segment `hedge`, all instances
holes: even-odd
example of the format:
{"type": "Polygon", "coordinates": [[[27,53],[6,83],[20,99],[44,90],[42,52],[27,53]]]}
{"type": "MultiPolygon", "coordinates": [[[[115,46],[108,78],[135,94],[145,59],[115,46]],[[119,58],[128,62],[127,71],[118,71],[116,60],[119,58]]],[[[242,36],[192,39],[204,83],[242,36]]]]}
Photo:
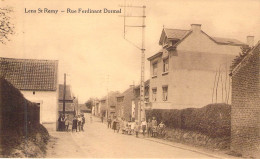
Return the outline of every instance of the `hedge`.
{"type": "Polygon", "coordinates": [[[231,124],[230,122],[231,118],[230,114],[231,110],[231,106],[226,104],[220,103],[216,104],[210,104],[204,107],[200,108],[189,108],[180,110],[174,109],[162,110],[164,109],[158,109],[146,110],[146,115],[147,119],[154,117],[156,117],[157,121],[159,122],[163,121],[167,127],[172,128],[179,128],[181,129],[195,131],[200,132],[209,136],[212,137],[230,136],[231,124]]]}

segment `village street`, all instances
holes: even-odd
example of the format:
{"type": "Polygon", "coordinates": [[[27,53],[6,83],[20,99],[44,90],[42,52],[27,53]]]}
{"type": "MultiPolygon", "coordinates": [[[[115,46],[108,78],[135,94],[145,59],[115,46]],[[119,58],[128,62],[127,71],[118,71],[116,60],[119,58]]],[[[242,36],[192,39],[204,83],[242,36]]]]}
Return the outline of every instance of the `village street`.
{"type": "Polygon", "coordinates": [[[51,158],[57,158],[61,157],[72,158],[86,157],[97,158],[104,157],[108,158],[121,157],[136,158],[134,157],[143,158],[147,157],[166,158],[228,158],[231,157],[226,155],[220,154],[214,154],[205,151],[197,150],[191,147],[176,143],[172,145],[170,144],[158,142],[157,143],[158,139],[145,138],[136,138],[135,136],[125,135],[118,133],[114,133],[112,129],[108,129],[105,123],[102,124],[98,118],[94,118],[92,123],[90,123],[88,114],[86,117],[87,121],[85,128],[85,132],[67,132],[50,132],[50,135],[54,137],[55,139],[52,138],[48,146],[47,155],[46,157],[51,158]]]}

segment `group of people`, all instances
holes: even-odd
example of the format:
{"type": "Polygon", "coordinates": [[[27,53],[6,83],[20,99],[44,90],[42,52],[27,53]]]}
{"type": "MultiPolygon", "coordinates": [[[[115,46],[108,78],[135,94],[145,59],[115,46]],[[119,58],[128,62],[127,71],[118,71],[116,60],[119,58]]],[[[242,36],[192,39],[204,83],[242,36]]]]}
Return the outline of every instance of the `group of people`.
{"type": "Polygon", "coordinates": [[[71,123],[72,123],[72,133],[75,129],[76,133],[78,131],[84,131],[85,118],[83,114],[75,115],[72,120],[72,122],[69,119],[69,115],[60,114],[59,118],[58,119],[58,131],[69,131],[69,127],[71,123]]]}
{"type": "Polygon", "coordinates": [[[69,115],[67,114],[68,115],[60,114],[59,118],[58,119],[58,131],[68,131],[69,123],[69,115]]]}
{"type": "Polygon", "coordinates": [[[121,129],[123,135],[124,134],[128,134],[130,135],[135,134],[137,138],[139,134],[139,132],[142,132],[143,136],[145,136],[147,132],[147,136],[156,137],[158,136],[158,134],[164,135],[166,126],[165,125],[163,122],[160,122],[160,124],[158,124],[154,116],[153,119],[149,119],[148,122],[143,118],[140,124],[138,121],[128,121],[123,118],[119,119],[115,117],[112,120],[110,116],[109,118],[108,116],[107,123],[108,128],[112,128],[114,131],[118,133],[121,129]]]}

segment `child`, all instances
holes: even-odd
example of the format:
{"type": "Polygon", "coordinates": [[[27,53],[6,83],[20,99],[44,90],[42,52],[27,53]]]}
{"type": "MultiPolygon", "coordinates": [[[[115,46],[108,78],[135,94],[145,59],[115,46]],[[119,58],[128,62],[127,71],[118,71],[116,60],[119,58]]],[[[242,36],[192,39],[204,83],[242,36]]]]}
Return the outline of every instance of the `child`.
{"type": "Polygon", "coordinates": [[[137,139],[138,137],[138,136],[140,129],[140,125],[137,121],[135,124],[135,128],[134,128],[136,135],[137,139]]]}
{"type": "Polygon", "coordinates": [[[134,132],[135,124],[134,120],[132,123],[131,121],[131,132],[133,135],[134,132]]]}

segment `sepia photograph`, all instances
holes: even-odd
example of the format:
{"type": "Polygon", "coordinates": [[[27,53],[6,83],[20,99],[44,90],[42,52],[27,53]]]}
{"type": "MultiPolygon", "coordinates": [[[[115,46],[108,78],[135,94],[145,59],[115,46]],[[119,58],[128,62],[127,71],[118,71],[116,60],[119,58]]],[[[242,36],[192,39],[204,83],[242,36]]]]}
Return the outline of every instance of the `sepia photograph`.
{"type": "Polygon", "coordinates": [[[0,0],[0,158],[169,158],[242,159],[247,158],[260,159],[260,0],[109,0],[0,0]]]}

